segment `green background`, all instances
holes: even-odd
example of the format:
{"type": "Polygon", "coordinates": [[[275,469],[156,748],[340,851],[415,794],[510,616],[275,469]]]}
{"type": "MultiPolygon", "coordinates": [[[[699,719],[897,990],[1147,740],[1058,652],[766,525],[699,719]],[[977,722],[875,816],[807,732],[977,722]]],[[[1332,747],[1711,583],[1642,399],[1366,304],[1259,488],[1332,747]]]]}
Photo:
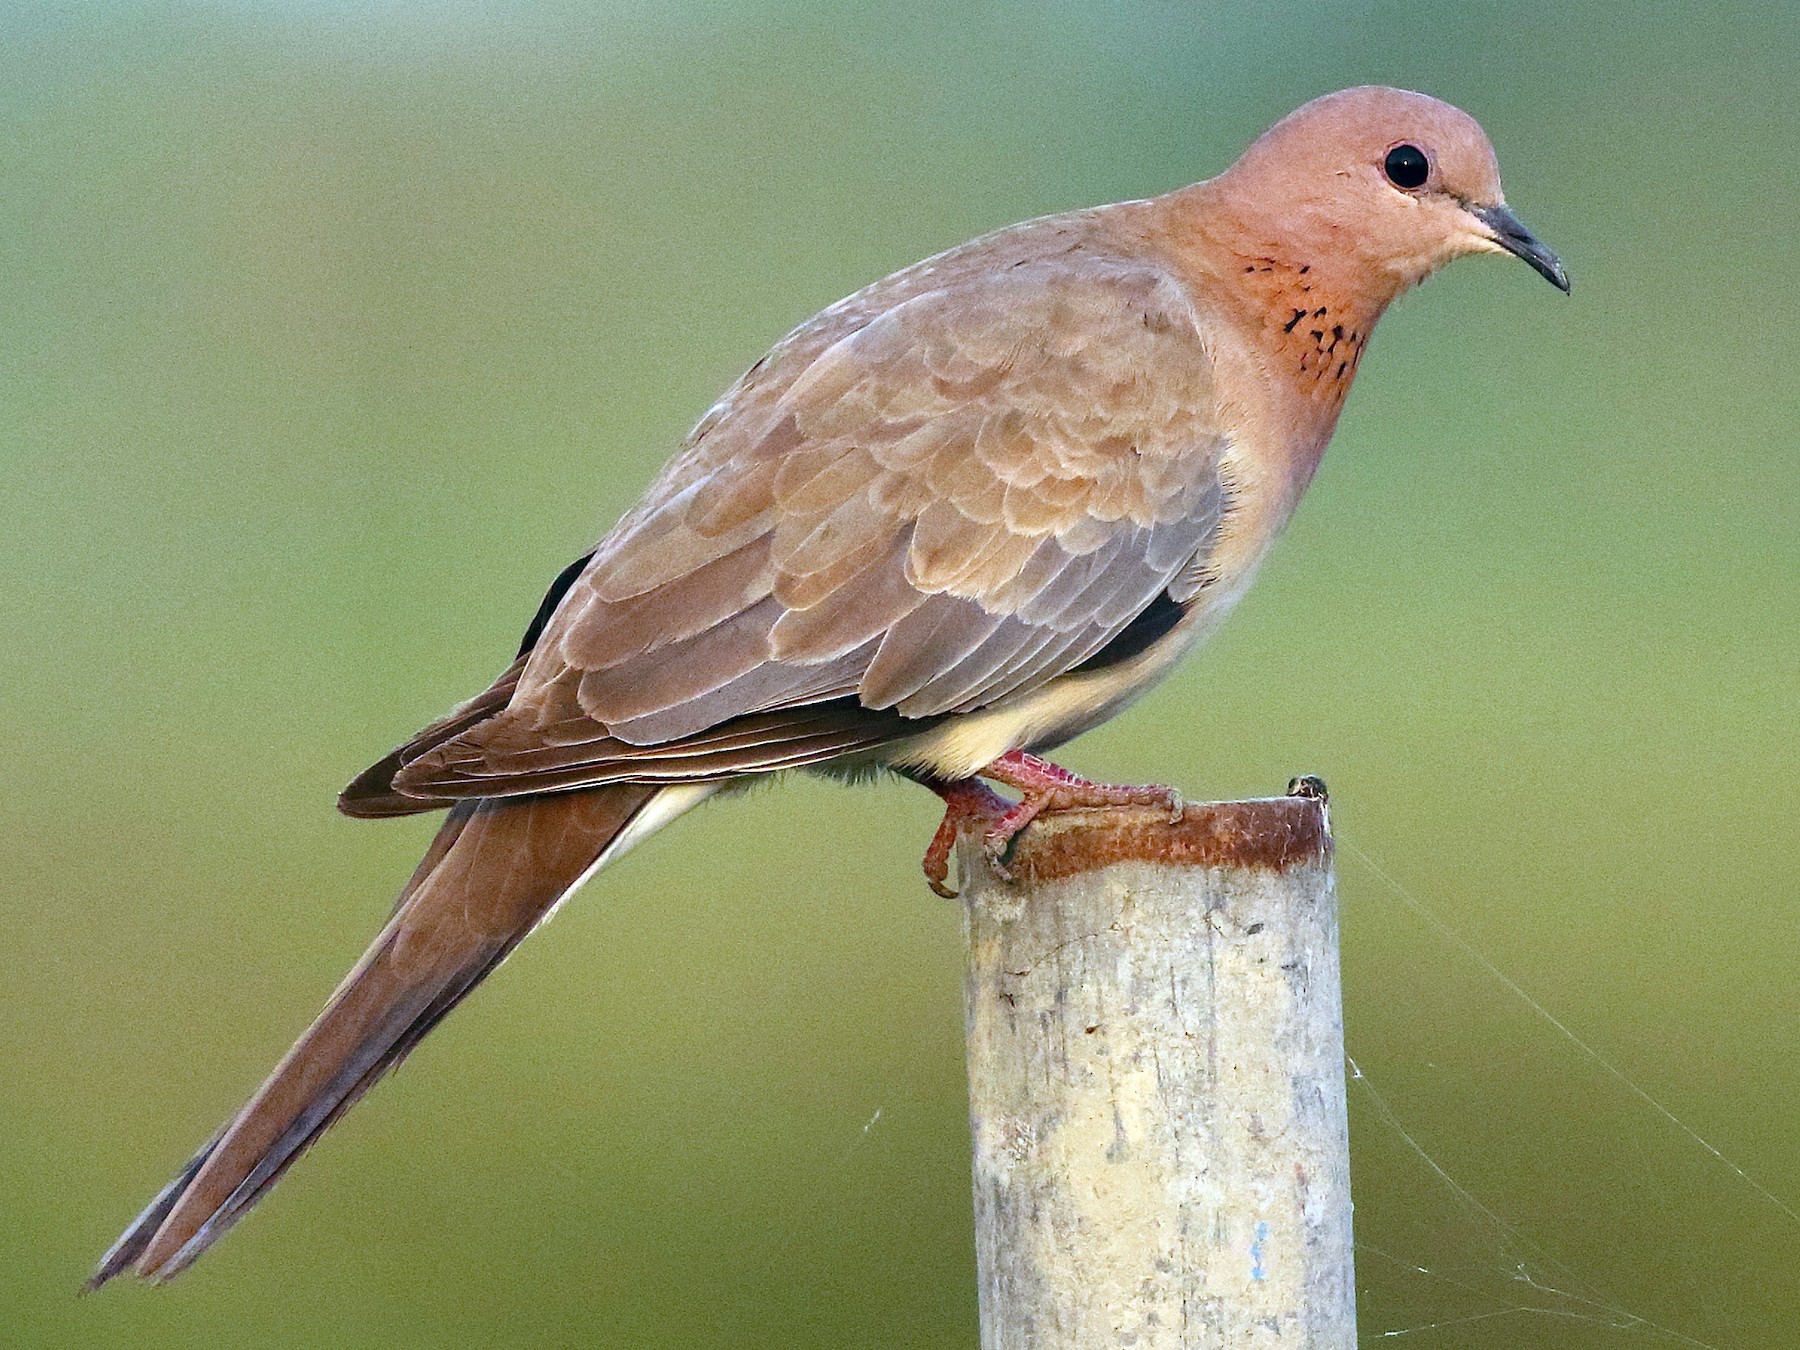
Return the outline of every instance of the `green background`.
{"type": "Polygon", "coordinates": [[[982,3],[497,5],[471,0],[244,0],[10,4],[0,24],[0,1132],[0,1343],[28,1346],[973,1346],[975,1334],[956,909],[927,894],[916,867],[937,808],[921,791],[791,782],[689,819],[580,897],[198,1269],[169,1289],[73,1296],[93,1257],[286,1048],[375,927],[431,827],[341,820],[332,794],[356,769],[497,671],[551,576],[613,521],[720,388],[787,327],[867,280],[987,228],[1034,214],[1162,190],[1218,170],[1263,126],[1315,93],[1367,80],[1421,87],[1475,111],[1497,143],[1514,205],[1569,262],[1574,298],[1497,259],[1461,264],[1387,319],[1313,494],[1249,600],[1208,650],[1136,710],[1064,754],[1092,775],[1178,780],[1192,796],[1269,794],[1303,770],[1329,780],[1340,835],[1349,1046],[1368,1079],[1352,1088],[1363,1334],[1431,1348],[1677,1345],[1619,1310],[1719,1348],[1800,1344],[1799,1224],[1531,1012],[1395,895],[1364,853],[1656,1099],[1787,1204],[1800,1205],[1795,693],[1800,692],[1796,90],[1800,23],[1795,5],[982,3]]]}

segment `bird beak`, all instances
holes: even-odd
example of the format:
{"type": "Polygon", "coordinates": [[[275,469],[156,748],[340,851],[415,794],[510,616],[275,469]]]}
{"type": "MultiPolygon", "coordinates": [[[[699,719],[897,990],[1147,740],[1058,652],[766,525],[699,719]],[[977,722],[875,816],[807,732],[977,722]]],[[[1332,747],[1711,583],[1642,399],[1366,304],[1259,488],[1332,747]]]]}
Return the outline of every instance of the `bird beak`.
{"type": "Polygon", "coordinates": [[[1501,249],[1520,257],[1536,271],[1565,293],[1570,292],[1570,281],[1562,263],[1552,251],[1534,236],[1504,202],[1492,205],[1469,206],[1467,211],[1491,230],[1491,241],[1501,249]]]}

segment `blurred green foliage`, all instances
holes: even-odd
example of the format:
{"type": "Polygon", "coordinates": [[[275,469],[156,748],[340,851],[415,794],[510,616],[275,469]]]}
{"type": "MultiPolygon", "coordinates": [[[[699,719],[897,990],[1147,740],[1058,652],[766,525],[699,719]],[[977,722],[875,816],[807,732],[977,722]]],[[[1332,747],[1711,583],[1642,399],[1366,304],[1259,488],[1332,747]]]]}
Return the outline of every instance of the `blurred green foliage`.
{"type": "MultiPolygon", "coordinates": [[[[1256,591],[1210,649],[1154,697],[1065,756],[1085,772],[1179,781],[1194,795],[1267,794],[1304,769],[1331,782],[1339,830],[1673,1111],[1786,1201],[1800,1204],[1795,832],[1781,812],[1798,764],[1800,428],[1795,385],[1800,19],[1795,6],[1349,3],[483,3],[479,0],[11,0],[0,17],[0,725],[8,783],[0,798],[0,1341],[25,1346],[973,1346],[975,1331],[960,1033],[958,916],[916,874],[935,803],[899,785],[853,791],[797,782],[700,814],[597,884],[306,1162],[258,1217],[170,1291],[73,1292],[113,1233],[275,1061],[370,934],[430,827],[337,819],[331,795],[357,768],[496,671],[550,576],[616,518],[717,390],[791,324],[867,280],[995,224],[1162,189],[1215,172],[1264,125],[1314,93],[1367,80],[1421,87],[1475,111],[1498,144],[1514,204],[1571,265],[1569,303],[1517,264],[1464,263],[1384,324],[1319,483],[1256,591]]],[[[1567,1298],[1575,1278],[1640,1316],[1721,1348],[1800,1343],[1800,1228],[1621,1087],[1415,917],[1349,848],[1343,866],[1349,1041],[1356,1058],[1421,1149],[1516,1232],[1502,1231],[1444,1184],[1359,1091],[1353,1093],[1364,1336],[1415,1326],[1419,1346],[1617,1347],[1657,1337],[1567,1298]]]]}

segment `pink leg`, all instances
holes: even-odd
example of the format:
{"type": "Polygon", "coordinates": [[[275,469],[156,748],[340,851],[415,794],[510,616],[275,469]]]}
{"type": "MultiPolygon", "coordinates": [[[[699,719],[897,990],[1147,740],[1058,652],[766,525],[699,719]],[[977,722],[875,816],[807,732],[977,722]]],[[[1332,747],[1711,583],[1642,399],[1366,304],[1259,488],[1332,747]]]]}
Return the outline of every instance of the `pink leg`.
{"type": "Polygon", "coordinates": [[[1122,786],[1098,784],[1074,774],[1053,763],[1019,750],[1010,751],[981,770],[982,776],[1019,790],[1022,799],[989,828],[983,844],[997,871],[1006,876],[1004,860],[1016,836],[1042,812],[1049,810],[1152,805],[1167,808],[1175,821],[1181,819],[1182,805],[1178,792],[1162,785],[1122,786]]]}
{"type": "Polygon", "coordinates": [[[923,869],[931,889],[944,898],[955,899],[958,893],[947,885],[949,858],[963,823],[971,821],[992,824],[1005,818],[1013,805],[976,778],[945,783],[927,782],[928,786],[942,798],[946,806],[945,814],[924,856],[923,869]]]}
{"type": "Polygon", "coordinates": [[[1182,809],[1179,794],[1164,786],[1113,786],[1093,783],[1038,757],[1015,749],[980,770],[980,777],[946,782],[923,781],[946,802],[946,813],[925,854],[922,866],[932,890],[949,899],[957,894],[947,886],[948,860],[963,824],[976,821],[984,825],[984,849],[998,873],[1008,876],[1004,861],[1015,837],[1040,814],[1047,810],[1146,805],[1165,806],[1178,821],[1182,809]],[[988,778],[1020,791],[1022,797],[1015,805],[991,790],[980,778],[988,778]]]}

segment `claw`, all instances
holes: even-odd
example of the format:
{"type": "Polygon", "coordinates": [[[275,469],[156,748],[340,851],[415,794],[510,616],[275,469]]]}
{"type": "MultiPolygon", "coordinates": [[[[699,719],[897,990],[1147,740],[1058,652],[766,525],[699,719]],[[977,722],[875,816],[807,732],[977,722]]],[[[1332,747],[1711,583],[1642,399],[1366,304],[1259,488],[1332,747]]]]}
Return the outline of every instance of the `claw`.
{"type": "Polygon", "coordinates": [[[1008,863],[1016,839],[1031,822],[1046,810],[1124,806],[1163,806],[1174,824],[1183,819],[1184,805],[1180,792],[1162,785],[1116,786],[1093,783],[1039,757],[1013,750],[981,770],[980,775],[1016,789],[1022,794],[1016,805],[999,796],[977,778],[928,784],[946,803],[946,813],[925,854],[922,867],[933,892],[950,899],[958,894],[947,885],[949,859],[963,824],[978,821],[986,823],[981,846],[991,868],[1003,881],[1013,879],[1008,863]]]}
{"type": "MultiPolygon", "coordinates": [[[[922,865],[929,886],[939,897],[956,899],[959,893],[947,884],[949,861],[962,826],[969,821],[1004,821],[1013,806],[976,778],[947,784],[930,784],[946,804],[945,813],[926,851],[922,865]]],[[[984,838],[984,847],[994,831],[990,828],[984,838]]]]}
{"type": "Polygon", "coordinates": [[[1040,809],[1101,808],[1111,806],[1162,806],[1169,810],[1172,821],[1180,821],[1183,810],[1182,798],[1177,790],[1161,785],[1123,786],[1099,784],[1078,776],[1054,764],[1023,752],[1013,750],[980,771],[984,776],[1020,790],[1027,799],[1041,799],[1040,809]]]}
{"type": "Polygon", "coordinates": [[[984,852],[992,868],[1001,879],[1009,881],[1013,878],[1008,864],[1013,847],[1019,835],[1045,809],[1045,798],[1028,795],[1011,807],[986,831],[983,842],[984,852]]]}

